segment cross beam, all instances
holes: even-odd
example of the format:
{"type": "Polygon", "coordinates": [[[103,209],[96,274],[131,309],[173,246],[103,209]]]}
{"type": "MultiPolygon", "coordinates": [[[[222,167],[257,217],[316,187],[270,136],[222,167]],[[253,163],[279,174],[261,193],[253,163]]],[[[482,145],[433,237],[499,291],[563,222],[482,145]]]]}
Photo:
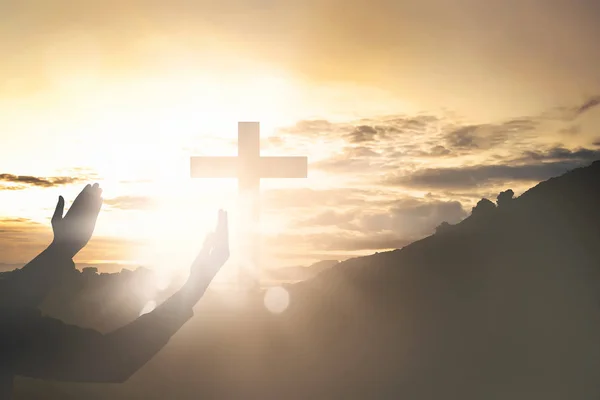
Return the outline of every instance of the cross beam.
{"type": "Polygon", "coordinates": [[[247,248],[243,250],[242,257],[248,257],[249,265],[245,268],[241,268],[240,273],[243,285],[259,286],[260,282],[259,253],[259,240],[257,227],[259,222],[259,207],[258,198],[260,187],[260,178],[307,178],[307,157],[260,157],[260,130],[258,122],[238,122],[238,157],[190,157],[191,178],[237,178],[242,216],[242,232],[247,248]]]}

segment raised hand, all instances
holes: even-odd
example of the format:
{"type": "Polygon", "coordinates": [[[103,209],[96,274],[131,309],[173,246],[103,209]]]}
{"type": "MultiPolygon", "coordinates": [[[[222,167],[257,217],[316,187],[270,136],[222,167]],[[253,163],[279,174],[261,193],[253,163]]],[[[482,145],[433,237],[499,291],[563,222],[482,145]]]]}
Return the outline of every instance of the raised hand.
{"type": "Polygon", "coordinates": [[[53,216],[51,221],[54,234],[54,239],[52,245],[61,252],[71,258],[77,254],[89,241],[93,233],[97,219],[103,200],[101,196],[102,190],[96,182],[93,186],[89,184],[80,192],[64,217],[63,216],[65,200],[60,196],[53,216]]]}
{"type": "Polygon", "coordinates": [[[229,249],[228,220],[226,211],[219,210],[217,226],[214,232],[207,235],[202,249],[193,263],[191,269],[191,278],[198,277],[211,279],[215,276],[228,259],[230,254],[229,249]]]}

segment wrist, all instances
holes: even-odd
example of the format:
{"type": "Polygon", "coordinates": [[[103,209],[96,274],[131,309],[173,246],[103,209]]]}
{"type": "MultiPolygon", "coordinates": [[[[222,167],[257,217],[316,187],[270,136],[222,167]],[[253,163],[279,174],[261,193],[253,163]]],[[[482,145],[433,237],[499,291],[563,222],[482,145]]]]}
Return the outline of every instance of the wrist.
{"type": "Polygon", "coordinates": [[[73,258],[75,254],[72,254],[72,252],[68,250],[67,246],[62,245],[62,244],[55,241],[52,241],[50,245],[47,247],[46,252],[55,257],[58,257],[64,259],[71,259],[73,258]]]}

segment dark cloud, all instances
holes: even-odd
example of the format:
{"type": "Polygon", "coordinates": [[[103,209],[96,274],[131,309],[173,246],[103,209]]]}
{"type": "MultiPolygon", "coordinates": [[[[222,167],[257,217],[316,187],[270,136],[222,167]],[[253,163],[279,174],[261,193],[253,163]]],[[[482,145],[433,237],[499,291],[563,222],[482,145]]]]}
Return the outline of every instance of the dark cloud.
{"type": "Polygon", "coordinates": [[[120,196],[113,198],[104,200],[104,203],[114,208],[125,210],[145,210],[152,209],[156,205],[154,200],[148,197],[142,196],[120,196]]]}
{"type": "Polygon", "coordinates": [[[581,148],[574,150],[570,150],[560,146],[557,146],[545,151],[526,151],[521,159],[522,160],[534,160],[538,161],[559,160],[567,161],[574,160],[585,162],[586,161],[594,161],[600,159],[600,150],[596,150],[581,148]]]}
{"type": "Polygon", "coordinates": [[[420,170],[410,175],[392,178],[388,180],[389,184],[409,187],[433,189],[473,189],[494,184],[501,184],[509,182],[537,182],[557,176],[582,165],[579,161],[558,161],[553,162],[517,165],[483,165],[458,168],[435,168],[420,170]]]}
{"type": "Polygon", "coordinates": [[[449,133],[446,139],[449,146],[453,148],[469,149],[474,148],[478,148],[479,146],[477,143],[477,131],[482,126],[472,125],[463,127],[449,133]]]}
{"type": "Polygon", "coordinates": [[[428,153],[423,153],[424,156],[439,157],[450,155],[450,150],[449,150],[443,146],[439,145],[437,145],[430,149],[428,153]]]}
{"type": "Polygon", "coordinates": [[[580,115],[600,105],[600,95],[598,95],[590,98],[579,107],[575,110],[576,114],[576,115],[580,115]]]}
{"type": "Polygon", "coordinates": [[[522,118],[509,120],[505,122],[497,124],[484,124],[463,126],[455,129],[446,134],[445,140],[448,148],[460,150],[486,150],[515,139],[523,139],[524,134],[534,132],[540,123],[533,117],[531,118],[522,118]]]}
{"type": "Polygon", "coordinates": [[[577,125],[571,125],[561,129],[560,130],[559,132],[564,135],[570,136],[574,136],[580,134],[581,132],[581,126],[577,125]]]}
{"type": "Polygon", "coordinates": [[[392,140],[400,135],[417,134],[421,134],[428,130],[433,126],[437,127],[441,121],[438,117],[431,115],[422,115],[412,116],[397,115],[393,116],[385,116],[374,118],[362,119],[347,123],[336,123],[325,120],[303,120],[298,122],[294,125],[289,127],[279,129],[279,134],[295,134],[301,136],[311,137],[326,136],[330,139],[342,138],[353,144],[365,143],[384,140],[392,140]]]}
{"type": "Polygon", "coordinates": [[[396,175],[386,180],[388,184],[419,188],[446,189],[452,190],[481,188],[486,186],[502,184],[506,182],[537,182],[548,179],[589,163],[600,159],[600,150],[581,148],[571,150],[561,146],[556,146],[545,149],[533,151],[525,151],[520,156],[511,159],[499,158],[504,164],[480,165],[451,168],[432,168],[417,170],[410,174],[396,175]]]}
{"type": "Polygon", "coordinates": [[[459,201],[446,201],[412,198],[408,198],[397,201],[390,210],[384,213],[367,214],[362,216],[358,223],[359,230],[364,233],[389,231],[393,232],[400,237],[413,239],[417,239],[427,234],[431,234],[437,225],[444,221],[451,223],[455,223],[465,218],[468,214],[459,201]]]}
{"type": "Polygon", "coordinates": [[[352,143],[359,143],[371,141],[375,140],[378,132],[374,127],[366,125],[361,125],[354,128],[347,136],[348,140],[352,143]]]}
{"type": "Polygon", "coordinates": [[[30,186],[41,187],[50,187],[66,185],[76,183],[82,181],[82,178],[76,177],[45,177],[23,176],[8,174],[0,174],[0,181],[12,184],[11,186],[0,186],[0,190],[20,190],[30,186]]]}

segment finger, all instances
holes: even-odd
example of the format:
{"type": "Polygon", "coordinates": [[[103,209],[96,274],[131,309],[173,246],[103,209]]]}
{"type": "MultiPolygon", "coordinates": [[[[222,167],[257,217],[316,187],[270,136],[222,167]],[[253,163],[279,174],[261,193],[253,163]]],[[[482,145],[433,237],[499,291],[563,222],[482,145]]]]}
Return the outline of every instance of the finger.
{"type": "Polygon", "coordinates": [[[102,191],[100,188],[98,183],[94,183],[93,187],[92,185],[91,193],[92,193],[94,197],[96,197],[100,196],[102,191]]]}
{"type": "Polygon", "coordinates": [[[214,234],[213,232],[209,232],[205,237],[203,245],[203,248],[210,248],[214,239],[214,234]]]}
{"type": "Polygon", "coordinates": [[[84,197],[89,194],[92,189],[92,185],[91,184],[87,184],[78,195],[76,199],[76,200],[81,197],[84,197]]]}
{"type": "Polygon", "coordinates": [[[103,203],[103,198],[100,196],[99,196],[96,202],[96,208],[95,210],[97,215],[100,211],[101,207],[103,203]]]}
{"type": "Polygon", "coordinates": [[[228,255],[229,253],[229,241],[228,220],[228,216],[227,212],[223,212],[224,218],[223,216],[224,221],[223,223],[224,227],[223,238],[224,248],[228,255]]]}
{"type": "Polygon", "coordinates": [[[57,222],[62,219],[63,214],[64,210],[64,204],[65,204],[63,196],[59,196],[59,198],[53,215],[51,219],[51,223],[53,224],[57,222]]]}
{"type": "Polygon", "coordinates": [[[201,255],[206,255],[210,254],[214,241],[214,233],[211,232],[206,235],[204,241],[203,246],[200,252],[201,255]]]}
{"type": "Polygon", "coordinates": [[[100,187],[98,183],[95,183],[92,188],[93,192],[94,192],[92,202],[93,200],[93,207],[95,214],[99,213],[101,207],[103,202],[102,194],[103,190],[100,187]]]}
{"type": "Polygon", "coordinates": [[[85,203],[86,203],[93,185],[87,184],[81,192],[77,196],[73,202],[67,213],[68,216],[72,216],[81,212],[82,208],[84,208],[85,203]]]}
{"type": "Polygon", "coordinates": [[[228,217],[227,213],[223,210],[219,210],[218,221],[216,232],[217,239],[220,246],[225,249],[228,247],[228,217]]]}
{"type": "Polygon", "coordinates": [[[97,182],[92,185],[88,184],[81,193],[81,196],[71,209],[74,209],[73,214],[92,219],[87,222],[95,221],[100,211],[103,200],[101,196],[102,190],[97,182]]]}

